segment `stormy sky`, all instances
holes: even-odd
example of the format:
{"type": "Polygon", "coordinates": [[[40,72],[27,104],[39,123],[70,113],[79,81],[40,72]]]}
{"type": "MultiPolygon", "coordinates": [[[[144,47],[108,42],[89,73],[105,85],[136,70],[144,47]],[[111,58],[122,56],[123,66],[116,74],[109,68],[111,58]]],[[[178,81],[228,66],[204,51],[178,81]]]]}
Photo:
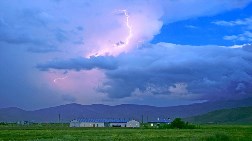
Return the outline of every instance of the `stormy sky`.
{"type": "Polygon", "coordinates": [[[66,0],[0,0],[0,107],[18,107],[26,109],[36,109],[70,103],[89,104],[106,104],[110,105],[127,104],[135,104],[161,106],[167,106],[209,101],[239,99],[252,97],[252,0],[133,0],[76,0],[72,1],[66,0]]]}

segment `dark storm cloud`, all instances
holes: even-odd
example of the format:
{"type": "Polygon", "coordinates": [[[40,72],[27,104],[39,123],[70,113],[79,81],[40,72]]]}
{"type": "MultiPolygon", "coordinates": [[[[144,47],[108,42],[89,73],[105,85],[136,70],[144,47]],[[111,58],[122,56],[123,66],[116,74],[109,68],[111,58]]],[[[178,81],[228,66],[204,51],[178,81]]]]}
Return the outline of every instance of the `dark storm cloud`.
{"type": "MultiPolygon", "coordinates": [[[[208,99],[218,99],[223,98],[227,99],[236,97],[251,96],[252,89],[252,54],[244,49],[234,49],[225,47],[209,46],[183,46],[167,44],[161,44],[148,49],[138,50],[135,55],[127,58],[128,59],[127,64],[120,67],[114,71],[108,71],[107,75],[110,79],[105,89],[111,97],[126,97],[131,95],[135,88],[139,88],[140,90],[145,91],[148,84],[154,84],[157,86],[171,86],[177,83],[183,83],[187,84],[188,93],[197,94],[202,94],[201,98],[208,99]],[[123,86],[123,93],[118,92],[123,86]],[[247,95],[239,95],[241,91],[247,95]],[[242,89],[238,89],[242,85],[242,89]]],[[[120,56],[122,60],[126,59],[126,56],[120,56]]]]}
{"type": "Polygon", "coordinates": [[[240,13],[246,12],[242,10],[252,0],[207,0],[207,2],[200,0],[185,1],[181,0],[138,0],[132,1],[116,0],[77,0],[73,1],[63,0],[0,0],[0,107],[17,106],[22,108],[33,109],[58,105],[74,101],[83,104],[104,103],[103,98],[112,100],[108,104],[132,103],[135,99],[134,103],[153,104],[157,106],[161,103],[165,103],[182,104],[187,100],[194,102],[194,95],[201,95],[197,98],[206,99],[244,97],[251,95],[251,74],[251,46],[233,49],[215,46],[183,46],[170,44],[144,45],[136,50],[132,49],[142,45],[138,41],[150,42],[154,36],[160,33],[162,25],[195,18],[221,14],[231,10],[240,9],[240,13]],[[121,48],[116,57],[108,56],[103,56],[87,58],[82,57],[76,58],[75,57],[99,52],[104,50],[110,52],[110,46],[119,41],[126,42],[122,39],[128,34],[124,15],[115,15],[121,9],[127,10],[129,15],[129,24],[132,28],[132,37],[125,49],[121,48]],[[53,83],[56,78],[61,78],[59,82],[53,83]],[[183,97],[193,97],[192,99],[183,99],[183,97]],[[90,72],[84,70],[96,69],[90,72]],[[124,55],[122,51],[128,51],[124,55]],[[55,57],[58,60],[50,60],[55,57]],[[77,73],[73,71],[82,71],[77,73]],[[175,99],[174,95],[179,97],[175,99]]]}
{"type": "Polygon", "coordinates": [[[30,53],[26,52],[21,52],[19,48],[14,48],[10,47],[5,44],[0,44],[0,100],[0,107],[7,107],[12,106],[10,107],[16,106],[28,109],[41,108],[42,105],[56,105],[60,104],[60,97],[56,98],[51,94],[53,93],[57,94],[57,91],[50,90],[44,82],[40,81],[42,79],[36,73],[35,69],[31,69],[23,66],[31,66],[37,61],[28,57],[30,53]],[[38,84],[38,86],[34,86],[34,84],[38,84]],[[20,52],[14,52],[18,50],[20,52]]]}
{"type": "Polygon", "coordinates": [[[39,64],[38,63],[37,68],[43,71],[47,71],[49,69],[53,69],[70,70],[74,70],[78,71],[83,70],[90,70],[96,68],[100,69],[104,69],[111,70],[116,69],[117,65],[117,61],[111,56],[102,56],[94,57],[96,56],[92,56],[89,58],[84,58],[82,57],[74,58],[67,60],[56,60],[48,62],[44,64],[39,64]]]}
{"type": "Polygon", "coordinates": [[[99,92],[107,93],[110,98],[117,98],[130,97],[135,90],[138,89],[143,92],[147,92],[150,88],[149,85],[152,85],[151,91],[154,95],[163,94],[169,95],[172,94],[192,94],[200,94],[199,99],[214,100],[223,98],[224,99],[228,99],[240,97],[247,97],[251,96],[252,88],[252,53],[247,50],[252,46],[246,46],[243,48],[234,48],[214,46],[189,46],[161,43],[157,45],[151,45],[147,48],[143,48],[136,50],[130,54],[123,54],[117,57],[110,57],[106,56],[102,57],[93,57],[89,59],[83,58],[78,58],[65,61],[56,61],[42,65],[38,65],[38,68],[42,70],[47,70],[48,68],[61,69],[72,69],[79,70],[83,69],[88,70],[94,68],[101,68],[107,70],[105,71],[108,81],[104,83],[102,87],[98,88],[99,92]]]}
{"type": "Polygon", "coordinates": [[[0,9],[2,9],[2,16],[0,16],[0,42],[2,42],[10,44],[14,44],[15,46],[22,45],[26,45],[28,49],[27,50],[31,52],[40,53],[45,53],[58,51],[59,49],[55,48],[60,45],[58,44],[68,40],[70,36],[68,32],[60,28],[61,22],[57,21],[54,17],[47,12],[40,8],[36,7],[22,6],[24,7],[16,7],[16,4],[11,5],[7,2],[0,2],[0,9]]]}

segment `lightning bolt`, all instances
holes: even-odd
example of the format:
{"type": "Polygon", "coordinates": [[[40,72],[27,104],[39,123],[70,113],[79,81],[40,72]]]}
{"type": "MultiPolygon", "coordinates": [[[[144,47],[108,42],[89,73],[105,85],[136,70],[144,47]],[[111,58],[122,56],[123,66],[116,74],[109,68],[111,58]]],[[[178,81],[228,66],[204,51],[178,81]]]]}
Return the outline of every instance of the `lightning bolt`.
{"type": "Polygon", "coordinates": [[[93,52],[89,54],[86,55],[87,58],[90,58],[90,56],[98,56],[103,55],[108,53],[114,55],[112,54],[117,54],[125,50],[127,50],[127,48],[123,48],[129,45],[128,44],[130,43],[131,39],[133,36],[133,29],[131,24],[130,23],[130,16],[127,10],[125,9],[122,10],[116,10],[116,11],[112,13],[115,14],[123,14],[123,16],[124,16],[126,20],[125,21],[125,25],[128,31],[128,33],[126,37],[123,41],[121,40],[116,43],[112,43],[114,44],[111,46],[116,48],[106,47],[104,48],[99,50],[98,52],[93,53],[93,52]]]}
{"type": "Polygon", "coordinates": [[[56,78],[52,81],[55,83],[59,80],[63,80],[67,78],[69,76],[64,76],[66,77],[62,77],[56,78]]]}
{"type": "Polygon", "coordinates": [[[116,44],[114,45],[118,47],[123,47],[128,45],[130,41],[130,40],[132,37],[133,36],[132,31],[132,27],[129,22],[130,17],[127,10],[118,10],[118,11],[123,13],[125,15],[126,19],[126,26],[128,29],[128,35],[125,40],[125,42],[121,42],[121,41],[116,44]]]}
{"type": "Polygon", "coordinates": [[[121,11],[125,13],[124,14],[126,17],[126,25],[129,31],[128,37],[126,39],[125,45],[129,44],[129,42],[133,35],[132,32],[132,27],[129,23],[129,16],[127,10],[123,10],[121,11]]]}

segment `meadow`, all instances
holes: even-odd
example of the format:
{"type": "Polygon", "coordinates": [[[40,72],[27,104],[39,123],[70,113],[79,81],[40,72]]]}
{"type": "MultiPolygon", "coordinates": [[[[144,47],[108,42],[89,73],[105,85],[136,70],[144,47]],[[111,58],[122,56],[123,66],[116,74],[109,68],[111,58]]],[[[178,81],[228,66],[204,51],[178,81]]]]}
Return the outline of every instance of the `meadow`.
{"type": "Polygon", "coordinates": [[[8,125],[0,125],[0,141],[18,141],[20,140],[31,141],[92,141],[100,140],[101,141],[252,141],[252,125],[201,125],[194,129],[152,129],[140,128],[136,129],[122,128],[69,128],[67,124],[40,124],[25,126],[12,124],[8,125]]]}

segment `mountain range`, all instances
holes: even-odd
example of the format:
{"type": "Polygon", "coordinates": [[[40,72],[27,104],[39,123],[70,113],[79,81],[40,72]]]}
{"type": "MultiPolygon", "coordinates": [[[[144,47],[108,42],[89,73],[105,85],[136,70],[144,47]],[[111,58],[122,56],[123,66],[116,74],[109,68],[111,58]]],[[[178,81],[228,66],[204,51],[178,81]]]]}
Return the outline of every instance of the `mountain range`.
{"type": "Polygon", "coordinates": [[[104,105],[100,104],[86,105],[74,104],[76,103],[63,105],[31,111],[24,110],[16,107],[4,108],[0,109],[0,122],[14,122],[26,120],[26,121],[41,122],[68,122],[74,119],[79,118],[113,118],[130,119],[134,119],[145,122],[159,118],[170,118],[172,119],[178,117],[182,118],[194,116],[207,113],[212,111],[221,109],[241,107],[252,106],[252,98],[247,99],[239,100],[220,101],[199,103],[189,105],[185,105],[166,107],[159,107],[144,105],[125,104],[113,106],[104,105]]]}
{"type": "Polygon", "coordinates": [[[218,110],[210,112],[206,114],[201,115],[187,118],[185,120],[190,122],[197,123],[212,123],[217,124],[215,123],[228,124],[252,124],[252,106],[248,107],[242,107],[227,109],[218,110]]]}

